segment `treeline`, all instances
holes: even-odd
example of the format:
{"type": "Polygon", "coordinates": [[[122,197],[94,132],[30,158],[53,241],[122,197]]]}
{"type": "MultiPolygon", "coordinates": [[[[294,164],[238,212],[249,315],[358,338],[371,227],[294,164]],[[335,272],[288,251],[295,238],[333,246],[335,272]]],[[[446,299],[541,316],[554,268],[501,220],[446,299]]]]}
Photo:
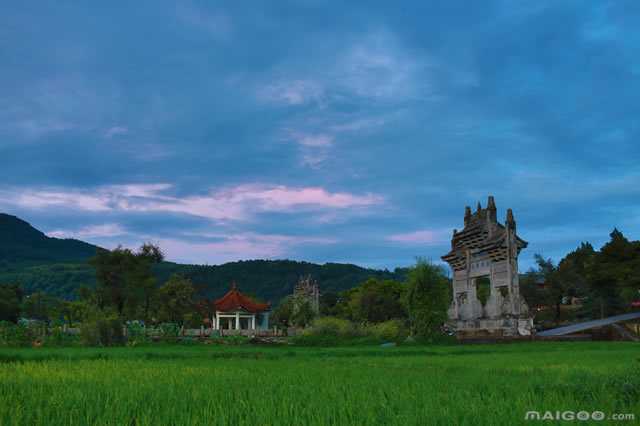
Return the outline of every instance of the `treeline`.
{"type": "Polygon", "coordinates": [[[153,266],[163,261],[164,257],[159,247],[147,243],[136,251],[119,247],[113,251],[99,250],[90,262],[95,271],[96,287],[81,286],[77,291],[77,299],[67,300],[42,292],[37,292],[27,295],[19,285],[0,285],[0,321],[16,322],[21,318],[49,323],[62,323],[72,326],[101,318],[110,318],[123,322],[134,320],[152,323],[170,322],[182,325],[186,323],[200,325],[203,318],[194,299],[195,291],[192,281],[179,275],[173,275],[160,285],[156,276],[153,272],[153,266]]]}
{"type": "MultiPolygon", "coordinates": [[[[393,271],[369,269],[349,264],[328,263],[323,265],[287,260],[251,260],[226,263],[221,265],[187,265],[172,263],[166,261],[153,265],[152,270],[158,282],[164,282],[176,273],[191,280],[198,295],[210,298],[221,297],[228,289],[229,283],[235,280],[245,292],[259,296],[264,300],[276,303],[291,292],[300,276],[312,275],[322,282],[323,290],[336,292],[350,288],[372,277],[383,279],[404,280],[407,272],[406,268],[398,268],[393,271]]],[[[61,263],[45,264],[0,262],[0,283],[18,283],[26,293],[42,292],[68,300],[77,299],[78,289],[83,286],[96,287],[96,270],[90,263],[61,263]]]]}
{"type": "Polygon", "coordinates": [[[450,299],[450,283],[444,268],[421,260],[413,267],[407,269],[407,279],[403,281],[370,278],[356,287],[340,292],[324,292],[320,298],[319,313],[313,310],[309,300],[293,295],[284,298],[273,312],[272,321],[281,328],[295,327],[307,328],[304,337],[350,337],[368,335],[378,335],[388,340],[400,340],[409,335],[415,338],[433,340],[443,336],[443,326],[447,319],[447,310],[450,299]]]}
{"type": "Polygon", "coordinates": [[[536,254],[537,267],[532,269],[522,276],[520,284],[521,290],[530,307],[551,310],[554,323],[568,319],[563,313],[563,305],[570,304],[572,300],[578,301],[580,308],[574,314],[579,317],[588,318],[601,318],[630,311],[640,300],[640,241],[629,241],[619,230],[615,229],[610,235],[610,240],[599,250],[595,250],[591,244],[583,243],[575,250],[569,253],[557,264],[550,260],[536,254]]]}

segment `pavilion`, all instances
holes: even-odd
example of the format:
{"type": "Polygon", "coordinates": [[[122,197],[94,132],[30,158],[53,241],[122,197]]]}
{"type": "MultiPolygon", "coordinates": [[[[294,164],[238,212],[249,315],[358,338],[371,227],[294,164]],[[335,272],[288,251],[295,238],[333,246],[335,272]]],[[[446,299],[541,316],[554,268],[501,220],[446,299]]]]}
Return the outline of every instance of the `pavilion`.
{"type": "Polygon", "coordinates": [[[269,303],[259,303],[247,296],[241,293],[234,282],[228,292],[221,298],[213,302],[215,310],[215,328],[229,330],[266,330],[269,326],[269,312],[271,307],[269,303]]]}

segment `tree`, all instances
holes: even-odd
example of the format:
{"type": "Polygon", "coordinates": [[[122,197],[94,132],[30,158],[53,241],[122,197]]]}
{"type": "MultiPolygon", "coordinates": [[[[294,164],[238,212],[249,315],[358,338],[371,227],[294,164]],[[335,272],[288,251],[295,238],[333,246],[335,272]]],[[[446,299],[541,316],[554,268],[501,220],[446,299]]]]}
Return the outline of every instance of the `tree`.
{"type": "Polygon", "coordinates": [[[533,256],[538,267],[538,275],[544,283],[546,288],[544,292],[547,306],[548,305],[554,306],[554,320],[556,323],[560,320],[561,312],[561,307],[563,298],[566,294],[565,282],[559,279],[557,268],[551,259],[544,259],[541,254],[536,254],[533,256]]]}
{"type": "Polygon", "coordinates": [[[441,328],[447,319],[447,311],[449,303],[449,281],[442,267],[419,259],[416,265],[409,271],[408,282],[407,304],[412,335],[416,337],[432,341],[441,334],[441,328]]]}
{"type": "Polygon", "coordinates": [[[95,267],[97,283],[96,292],[96,302],[100,308],[113,307],[121,317],[134,318],[139,315],[146,319],[148,318],[152,300],[156,285],[156,281],[151,269],[154,264],[163,260],[163,255],[159,247],[149,244],[144,244],[137,252],[120,247],[111,251],[99,250],[95,257],[89,262],[95,267]]]}
{"type": "Polygon", "coordinates": [[[159,306],[158,307],[158,316],[161,321],[172,322],[179,324],[183,324],[186,315],[194,310],[193,298],[194,288],[190,280],[176,274],[171,277],[159,290],[158,295],[159,306]]]}
{"type": "Polygon", "coordinates": [[[18,285],[0,285],[0,321],[7,321],[16,323],[18,321],[20,314],[20,308],[22,297],[22,291],[18,285]]]}
{"type": "Polygon", "coordinates": [[[286,328],[292,325],[293,304],[294,305],[292,296],[287,296],[281,300],[278,306],[274,310],[271,317],[271,322],[275,325],[281,328],[286,328]]]}
{"type": "Polygon", "coordinates": [[[30,319],[34,319],[42,321],[50,321],[58,319],[62,319],[64,301],[41,292],[37,292],[23,298],[22,309],[22,315],[30,319]]]}
{"type": "Polygon", "coordinates": [[[291,315],[291,322],[297,327],[305,327],[311,323],[315,316],[315,313],[309,301],[306,300],[299,303],[295,304],[293,311],[291,315]]]}
{"type": "Polygon", "coordinates": [[[288,297],[283,298],[277,306],[273,311],[271,317],[271,323],[281,328],[285,328],[291,325],[291,316],[293,307],[293,303],[290,296],[286,296],[288,297]]]}
{"type": "Polygon", "coordinates": [[[638,294],[640,286],[640,242],[630,242],[618,229],[614,229],[610,236],[610,241],[606,243],[594,257],[588,268],[588,280],[590,287],[592,301],[591,305],[595,315],[603,317],[623,311],[638,294]]]}
{"type": "Polygon", "coordinates": [[[390,280],[380,280],[375,278],[371,278],[349,293],[349,311],[353,320],[361,322],[375,323],[382,322],[392,319],[399,319],[406,318],[406,311],[403,301],[406,289],[406,286],[401,283],[390,280]]]}
{"type": "Polygon", "coordinates": [[[320,295],[320,304],[319,309],[321,315],[330,316],[336,316],[338,312],[337,306],[339,301],[339,296],[337,293],[329,291],[320,295]]]}

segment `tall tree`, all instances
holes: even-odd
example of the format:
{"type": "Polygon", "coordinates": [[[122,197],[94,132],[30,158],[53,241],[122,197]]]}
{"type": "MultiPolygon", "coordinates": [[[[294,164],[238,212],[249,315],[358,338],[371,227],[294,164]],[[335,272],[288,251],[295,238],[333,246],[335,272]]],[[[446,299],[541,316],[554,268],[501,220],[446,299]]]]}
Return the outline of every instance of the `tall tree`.
{"type": "Polygon", "coordinates": [[[416,337],[431,341],[441,335],[441,328],[447,319],[447,311],[449,304],[449,281],[442,267],[419,259],[416,265],[410,270],[408,279],[409,285],[407,297],[407,304],[412,334],[416,337]]]}
{"type": "Polygon", "coordinates": [[[590,266],[588,275],[590,286],[594,311],[602,317],[623,311],[638,294],[640,286],[640,246],[635,242],[630,242],[618,229],[614,229],[610,236],[610,241],[605,244],[595,256],[590,266]]]}
{"type": "Polygon", "coordinates": [[[125,248],[119,247],[111,251],[99,250],[97,254],[90,262],[95,267],[97,280],[96,297],[99,308],[113,307],[121,317],[134,318],[138,316],[148,319],[151,302],[156,285],[155,277],[152,271],[153,264],[161,262],[164,257],[160,248],[151,244],[145,244],[137,252],[125,248]]]}
{"type": "Polygon", "coordinates": [[[158,294],[159,306],[158,316],[161,321],[166,321],[179,324],[183,324],[186,315],[195,310],[193,301],[194,287],[190,280],[179,275],[173,275],[159,290],[158,294]]]}
{"type": "Polygon", "coordinates": [[[375,278],[371,278],[359,286],[349,295],[349,310],[353,320],[361,322],[376,323],[386,321],[392,319],[401,319],[406,318],[406,309],[403,303],[406,290],[405,284],[390,280],[380,280],[375,278]]]}

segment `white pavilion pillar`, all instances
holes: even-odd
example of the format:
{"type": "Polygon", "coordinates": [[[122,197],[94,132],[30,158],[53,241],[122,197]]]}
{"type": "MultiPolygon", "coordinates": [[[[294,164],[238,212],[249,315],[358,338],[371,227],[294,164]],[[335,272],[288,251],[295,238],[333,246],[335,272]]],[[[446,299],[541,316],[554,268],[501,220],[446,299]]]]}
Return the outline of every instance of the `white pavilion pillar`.
{"type": "Polygon", "coordinates": [[[216,330],[219,330],[220,328],[220,318],[219,313],[216,312],[215,326],[216,330]]]}
{"type": "Polygon", "coordinates": [[[251,329],[254,330],[256,329],[256,324],[255,319],[256,321],[256,315],[254,314],[252,315],[251,324],[251,329]]]}
{"type": "Polygon", "coordinates": [[[236,324],[235,329],[238,330],[240,329],[240,319],[239,312],[236,312],[235,321],[236,319],[235,326],[236,324]]]}

